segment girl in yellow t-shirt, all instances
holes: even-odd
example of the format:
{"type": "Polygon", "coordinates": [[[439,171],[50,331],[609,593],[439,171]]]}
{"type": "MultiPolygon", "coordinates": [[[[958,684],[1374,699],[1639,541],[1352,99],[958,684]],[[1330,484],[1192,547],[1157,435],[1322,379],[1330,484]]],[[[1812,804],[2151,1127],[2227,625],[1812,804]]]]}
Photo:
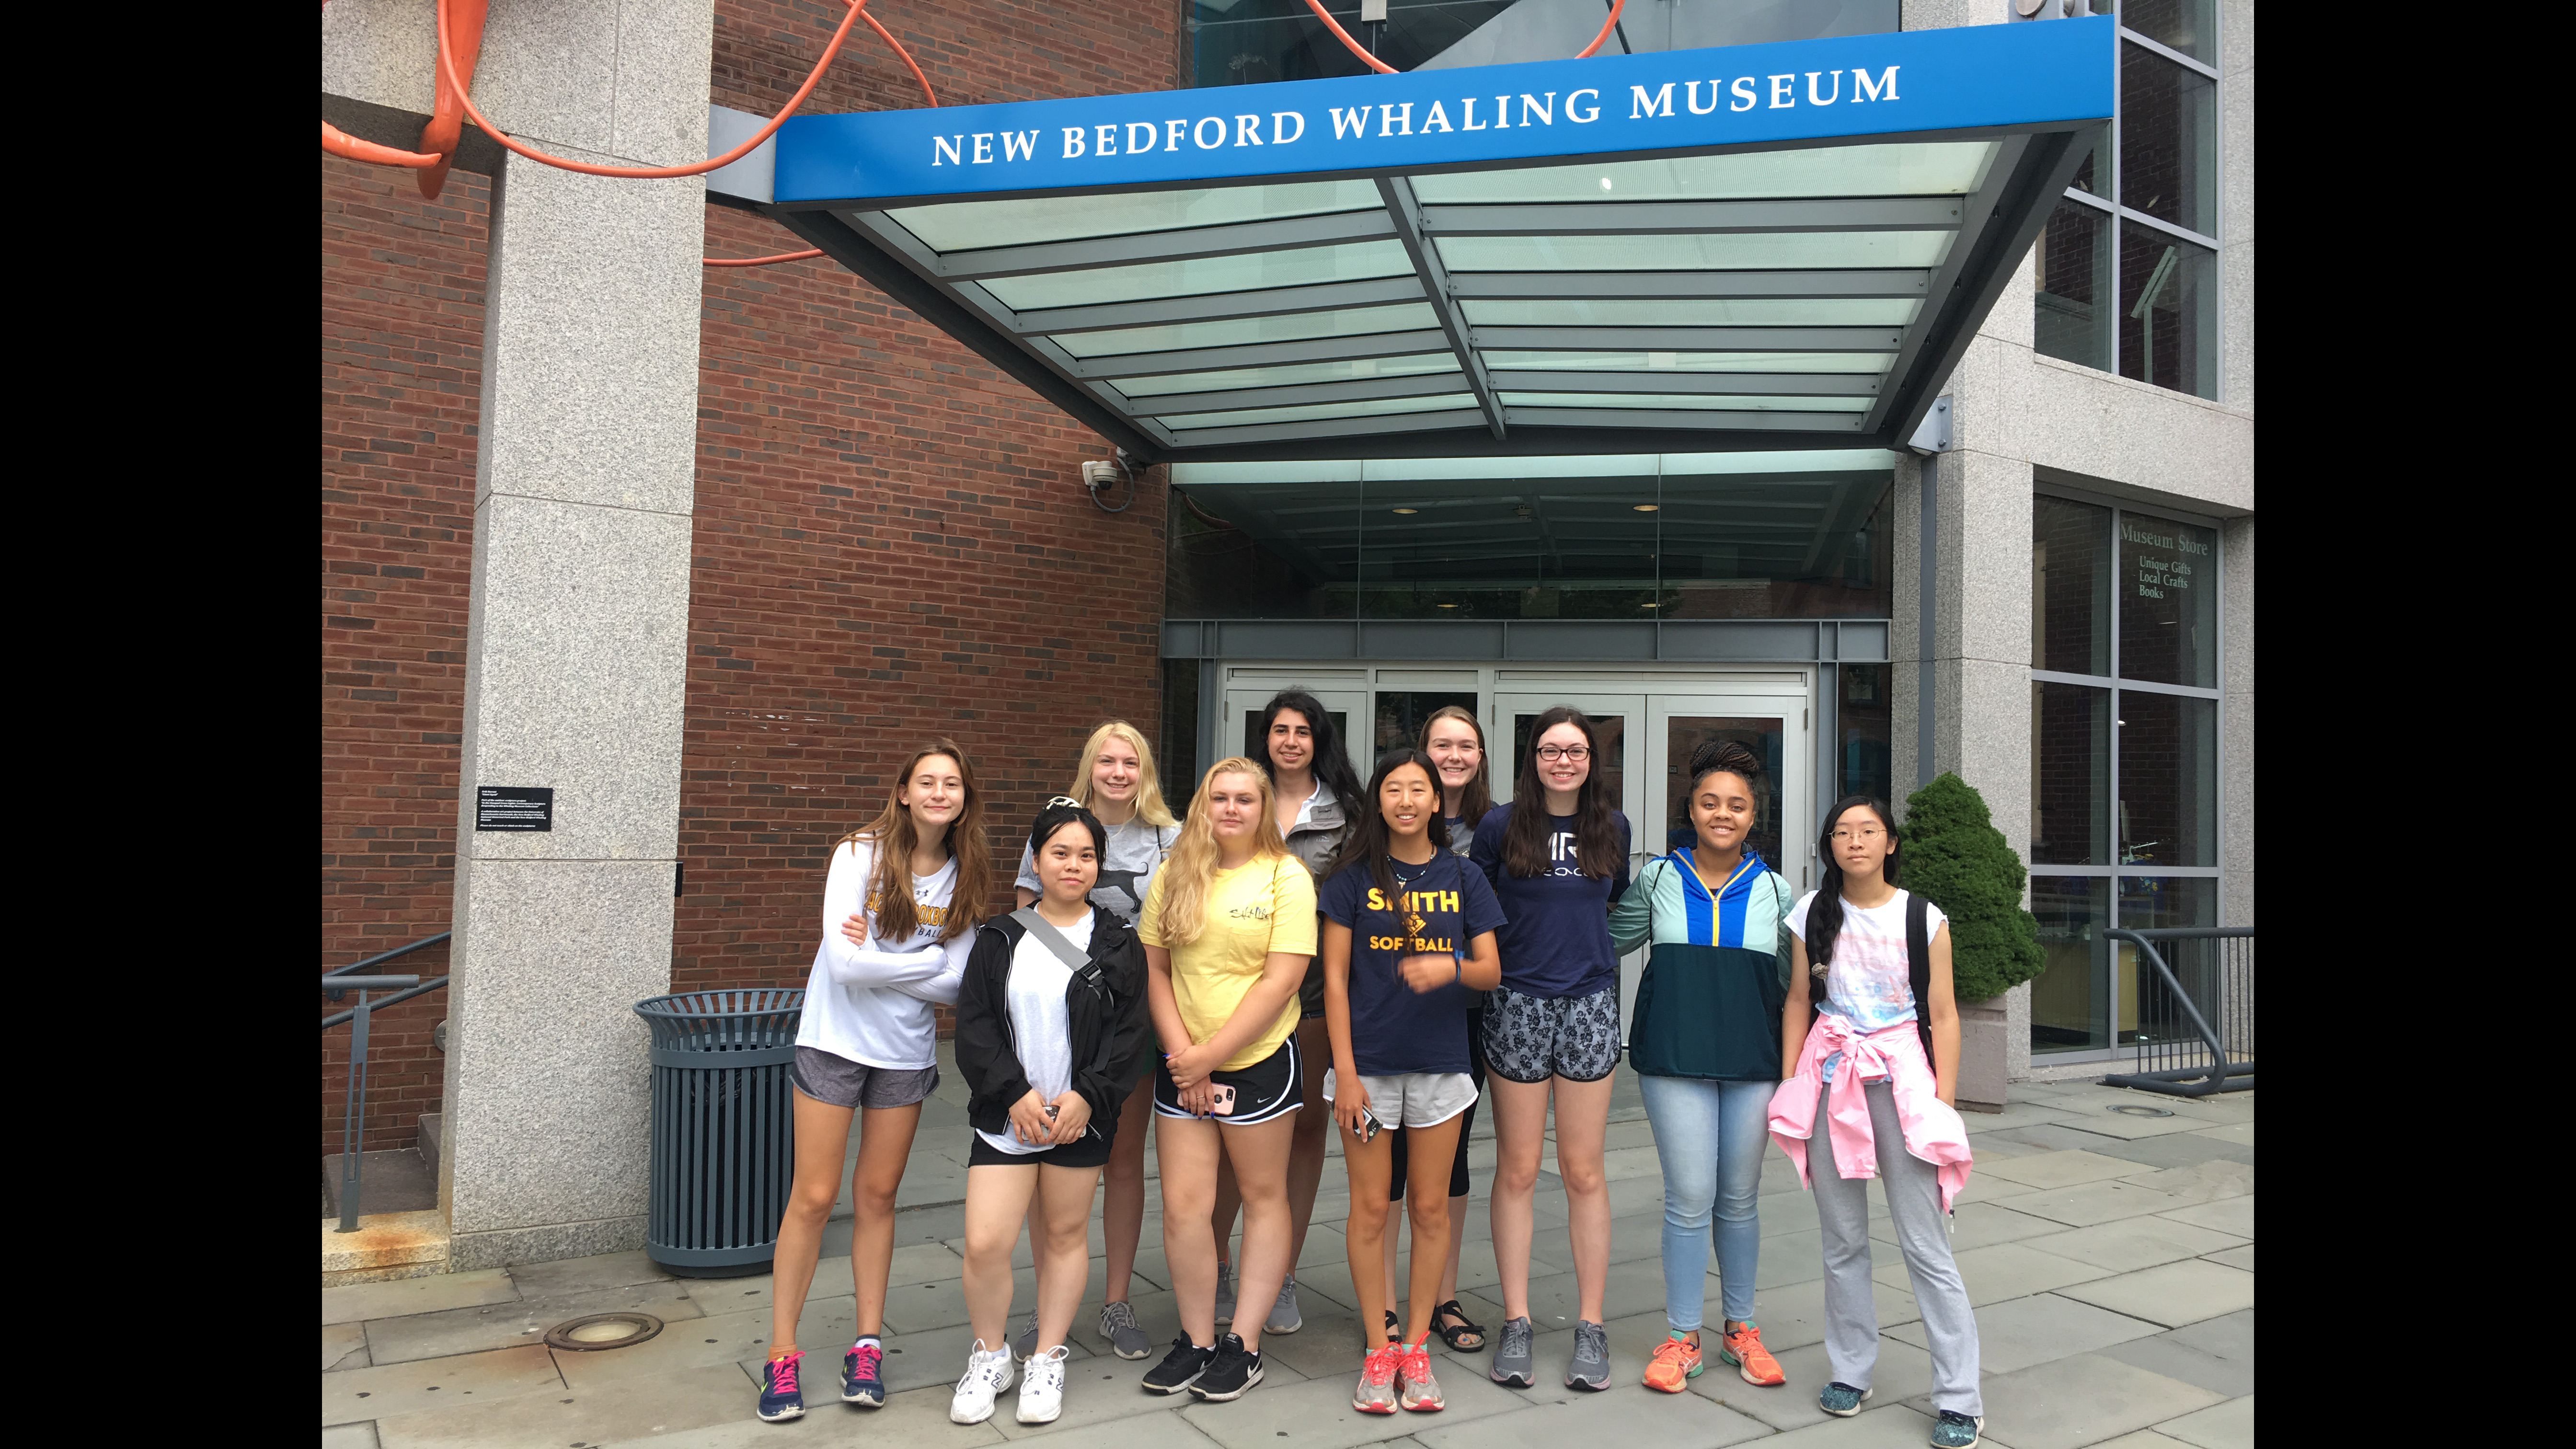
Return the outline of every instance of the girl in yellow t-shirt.
{"type": "Polygon", "coordinates": [[[1217,1254],[1212,1220],[1220,1157],[1231,1162],[1243,1195],[1242,1303],[1270,1302],[1289,1270],[1292,1232],[1286,1182],[1294,1112],[1302,1105],[1298,990],[1316,946],[1316,894],[1309,872],[1281,843],[1268,774],[1239,756],[1208,770],[1164,867],[1154,877],[1138,928],[1148,964],[1147,999],[1163,1056],[1154,1084],[1167,1261],[1184,1334],[1142,1382],[1147,1391],[1223,1402],[1238,1398],[1262,1378],[1258,1318],[1239,1319],[1249,1334],[1215,1334],[1217,1254]]]}

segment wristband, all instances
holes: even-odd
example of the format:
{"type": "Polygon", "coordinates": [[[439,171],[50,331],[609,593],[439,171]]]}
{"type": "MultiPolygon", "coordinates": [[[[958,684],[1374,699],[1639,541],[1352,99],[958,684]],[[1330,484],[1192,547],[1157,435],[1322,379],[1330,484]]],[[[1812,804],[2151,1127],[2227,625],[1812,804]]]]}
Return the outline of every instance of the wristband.
{"type": "Polygon", "coordinates": [[[1456,961],[1453,957],[1453,986],[1462,984],[1463,978],[1463,963],[1456,961]]]}

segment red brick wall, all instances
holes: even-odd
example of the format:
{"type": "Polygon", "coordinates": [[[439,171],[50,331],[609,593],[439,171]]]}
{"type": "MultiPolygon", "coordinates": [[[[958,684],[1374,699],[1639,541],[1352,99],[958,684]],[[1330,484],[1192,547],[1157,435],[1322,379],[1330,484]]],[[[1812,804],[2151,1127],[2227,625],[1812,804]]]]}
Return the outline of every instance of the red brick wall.
{"type": "MultiPolygon", "coordinates": [[[[1019,831],[1039,800],[1065,787],[1080,739],[1102,718],[1121,715],[1156,736],[1163,517],[1158,477],[1124,514],[1098,513],[1078,486],[1078,461],[1109,456],[1106,443],[855,277],[823,261],[707,273],[681,847],[688,868],[674,948],[674,989],[802,983],[815,943],[821,867],[830,843],[881,806],[892,770],[928,735],[951,734],[972,754],[990,804],[1002,904],[1019,831]]],[[[324,969],[446,928],[450,913],[488,183],[459,172],[438,204],[421,203],[408,173],[324,162],[324,969]]],[[[1165,89],[1176,84],[1178,4],[1157,0],[1079,6],[879,0],[870,11],[904,40],[946,103],[1165,89]]],[[[843,11],[836,2],[718,4],[712,99],[772,114],[802,80],[843,11]]],[[[367,1147],[407,1147],[441,1087],[428,1032],[447,1008],[437,992],[378,1020],[371,1052],[367,1147]]],[[[911,75],[862,26],[805,108],[821,113],[920,105],[911,75]]],[[[708,208],[709,255],[754,255],[802,247],[780,227],[742,212],[708,208]]],[[[324,1151],[338,1150],[347,1031],[324,1037],[324,1151]]],[[[444,974],[444,946],[386,968],[444,974]]]]}
{"type": "MultiPolygon", "coordinates": [[[[446,929],[451,909],[459,731],[461,727],[489,187],[485,177],[454,173],[439,202],[422,202],[411,174],[324,157],[322,165],[322,969],[331,969],[446,929]]],[[[441,1084],[429,1033],[444,1013],[444,993],[429,993],[372,1021],[367,1147],[408,1146],[421,1111],[434,1110],[441,1084]]],[[[323,1033],[324,1152],[339,1150],[349,1030],[323,1033]]],[[[444,944],[388,964],[385,971],[445,974],[444,944]]]]}

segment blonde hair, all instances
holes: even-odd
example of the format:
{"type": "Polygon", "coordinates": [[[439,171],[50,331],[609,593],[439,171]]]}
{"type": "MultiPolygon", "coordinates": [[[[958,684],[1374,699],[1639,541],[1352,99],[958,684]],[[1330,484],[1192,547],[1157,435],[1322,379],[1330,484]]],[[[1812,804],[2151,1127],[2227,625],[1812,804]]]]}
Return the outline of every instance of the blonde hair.
{"type": "Polygon", "coordinates": [[[1238,756],[1221,760],[1208,770],[1190,803],[1178,837],[1153,885],[1161,894],[1158,921],[1166,944],[1175,950],[1198,940],[1205,926],[1206,901],[1219,857],[1208,798],[1214,779],[1227,774],[1242,774],[1256,782],[1262,808],[1254,840],[1254,860],[1286,856],[1287,850],[1276,823],[1275,795],[1268,773],[1252,759],[1238,756]]]}
{"type": "Polygon", "coordinates": [[[1135,818],[1155,827],[1170,827],[1176,824],[1161,791],[1152,752],[1140,732],[1124,720],[1111,720],[1099,726],[1088,738],[1079,755],[1074,780],[1066,795],[1096,813],[1094,771],[1098,759],[1111,739],[1126,743],[1135,753],[1139,764],[1139,781],[1134,804],[1135,818]]]}
{"type": "Polygon", "coordinates": [[[922,919],[910,886],[910,859],[920,837],[902,793],[923,760],[941,756],[955,761],[966,796],[961,811],[946,833],[945,844],[959,869],[937,940],[944,944],[976,928],[985,914],[992,889],[992,863],[983,820],[983,797],[973,769],[962,749],[949,739],[939,737],[913,753],[895,779],[886,805],[875,820],[835,844],[866,843],[875,853],[863,903],[878,937],[902,945],[918,930],[922,919]]]}

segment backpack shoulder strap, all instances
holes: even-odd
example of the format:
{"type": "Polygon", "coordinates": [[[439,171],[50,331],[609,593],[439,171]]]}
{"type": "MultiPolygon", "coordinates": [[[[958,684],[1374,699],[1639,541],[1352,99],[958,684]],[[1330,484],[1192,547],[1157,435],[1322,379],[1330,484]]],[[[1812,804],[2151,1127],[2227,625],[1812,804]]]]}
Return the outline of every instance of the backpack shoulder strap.
{"type": "Polygon", "coordinates": [[[1906,911],[1906,927],[1910,985],[1916,1009],[1915,1020],[1928,1063],[1932,1050],[1928,1010],[1928,999],[1930,979],[1928,901],[1918,893],[1909,893],[1906,911]]]}
{"type": "Polygon", "coordinates": [[[1010,913],[1010,917],[1036,938],[1070,970],[1080,974],[1090,964],[1087,955],[1074,945],[1060,930],[1049,923],[1031,907],[1022,907],[1010,913]]]}

